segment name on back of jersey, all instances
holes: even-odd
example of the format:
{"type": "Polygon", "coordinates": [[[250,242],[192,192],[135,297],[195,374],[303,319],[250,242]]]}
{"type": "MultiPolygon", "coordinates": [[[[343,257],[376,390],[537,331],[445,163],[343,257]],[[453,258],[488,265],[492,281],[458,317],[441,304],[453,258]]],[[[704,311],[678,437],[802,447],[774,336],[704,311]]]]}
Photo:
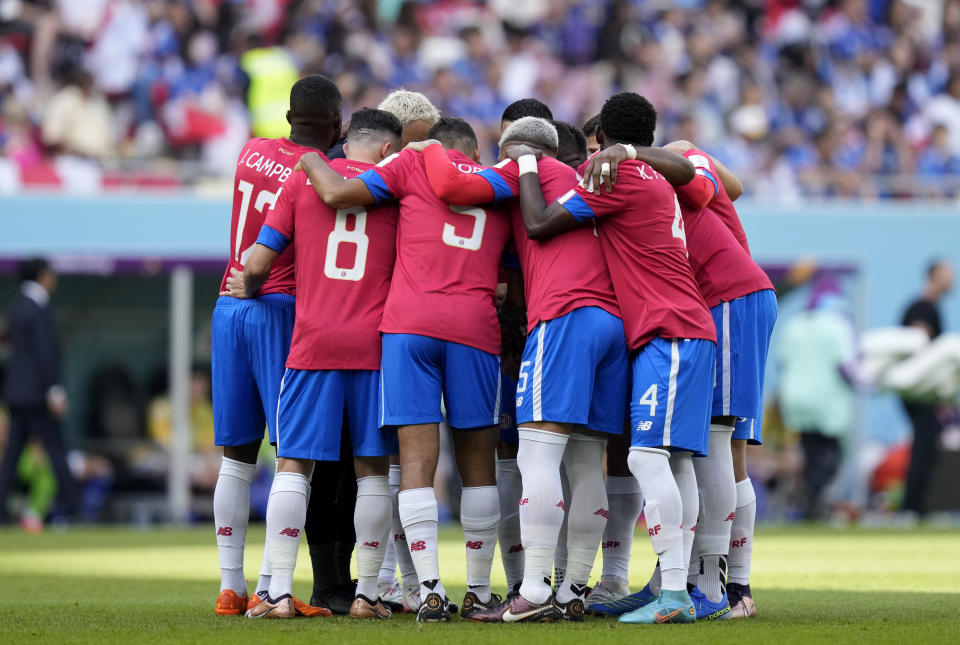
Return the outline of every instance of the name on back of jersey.
{"type": "Polygon", "coordinates": [[[268,158],[257,151],[248,151],[243,154],[239,160],[238,165],[243,165],[262,174],[268,178],[277,178],[281,183],[285,181],[292,172],[292,168],[280,163],[273,159],[268,158]]]}

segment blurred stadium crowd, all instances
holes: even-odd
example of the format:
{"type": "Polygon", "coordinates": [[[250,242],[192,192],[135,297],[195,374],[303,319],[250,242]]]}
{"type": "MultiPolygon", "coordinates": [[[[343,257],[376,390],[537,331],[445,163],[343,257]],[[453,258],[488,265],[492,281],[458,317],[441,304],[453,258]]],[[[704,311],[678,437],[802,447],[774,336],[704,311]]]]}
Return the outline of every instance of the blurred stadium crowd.
{"type": "Polygon", "coordinates": [[[960,183],[960,0],[514,0],[418,2],[387,0],[0,0],[0,191],[51,185],[77,190],[130,186],[170,186],[229,178],[238,151],[249,135],[285,136],[285,91],[301,73],[320,72],[333,77],[344,94],[346,110],[377,103],[388,90],[401,86],[424,91],[443,111],[467,118],[481,131],[491,159],[502,108],[515,99],[535,95],[551,105],[556,118],[580,124],[597,112],[605,97],[625,88],[647,95],[662,114],[658,140],[693,139],[746,178],[747,189],[760,196],[957,197],[960,183]]]}

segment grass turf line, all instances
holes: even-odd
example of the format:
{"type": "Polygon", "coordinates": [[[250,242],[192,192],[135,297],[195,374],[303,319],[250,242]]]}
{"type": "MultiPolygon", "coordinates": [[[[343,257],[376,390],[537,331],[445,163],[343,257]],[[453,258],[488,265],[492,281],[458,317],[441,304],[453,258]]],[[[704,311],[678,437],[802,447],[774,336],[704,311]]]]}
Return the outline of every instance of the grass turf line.
{"type": "MultiPolygon", "coordinates": [[[[0,641],[68,643],[262,643],[274,637],[285,643],[351,643],[404,645],[442,643],[520,643],[538,637],[553,643],[630,643],[653,637],[660,643],[830,642],[954,642],[960,632],[960,533],[944,530],[836,530],[818,527],[763,530],[757,536],[752,582],[760,614],[759,619],[683,626],[630,626],[607,619],[588,618],[584,624],[536,625],[482,625],[463,623],[457,618],[449,625],[418,625],[409,614],[382,622],[357,621],[344,618],[285,621],[257,621],[213,615],[219,576],[214,538],[209,528],[144,532],[121,528],[81,529],[31,536],[15,530],[0,531],[3,611],[0,615],[0,641]]],[[[442,534],[440,559],[449,596],[458,601],[464,593],[464,563],[461,531],[447,528],[442,534]]],[[[646,540],[637,535],[630,572],[634,589],[646,580],[654,560],[646,540]]],[[[248,539],[246,578],[254,583],[262,554],[263,527],[252,527],[248,539]]],[[[295,578],[295,593],[308,600],[310,593],[310,562],[304,546],[295,578]]],[[[494,585],[502,591],[504,582],[498,556],[494,568],[494,585]]]]}

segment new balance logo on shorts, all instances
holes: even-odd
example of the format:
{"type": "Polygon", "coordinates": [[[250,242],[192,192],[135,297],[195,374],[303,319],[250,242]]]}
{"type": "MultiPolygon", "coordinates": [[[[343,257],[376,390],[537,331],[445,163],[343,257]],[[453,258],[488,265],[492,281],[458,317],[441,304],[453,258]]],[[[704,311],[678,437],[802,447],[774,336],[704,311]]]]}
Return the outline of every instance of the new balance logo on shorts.
{"type": "Polygon", "coordinates": [[[375,549],[379,548],[380,544],[378,541],[373,541],[371,542],[365,542],[364,541],[363,546],[368,547],[375,549]]]}
{"type": "Polygon", "coordinates": [[[222,535],[225,536],[232,536],[232,527],[226,526],[228,527],[219,527],[217,531],[218,536],[222,535]]]}
{"type": "Polygon", "coordinates": [[[523,551],[523,547],[522,544],[515,544],[510,547],[508,553],[515,553],[523,551]]]}
{"type": "Polygon", "coordinates": [[[465,546],[469,549],[477,550],[481,549],[483,545],[483,541],[466,541],[465,546]]]}
{"type": "Polygon", "coordinates": [[[513,418],[506,414],[502,414],[500,421],[500,427],[503,429],[508,429],[512,427],[513,423],[513,418]]]}
{"type": "Polygon", "coordinates": [[[605,517],[603,518],[609,519],[609,513],[608,509],[600,508],[598,508],[593,514],[593,515],[600,516],[605,517]]]}
{"type": "Polygon", "coordinates": [[[661,526],[662,525],[658,524],[653,527],[648,529],[649,536],[652,537],[656,535],[659,535],[661,531],[661,526]]]}
{"type": "Polygon", "coordinates": [[[619,541],[609,541],[601,543],[601,548],[616,548],[621,546],[621,542],[619,541]]]}
{"type": "Polygon", "coordinates": [[[731,548],[740,548],[746,545],[748,538],[744,537],[743,538],[737,539],[731,541],[731,548]]]}
{"type": "Polygon", "coordinates": [[[653,425],[653,421],[642,421],[637,424],[636,431],[648,431],[652,429],[653,425]]]}
{"type": "Polygon", "coordinates": [[[421,551],[426,549],[425,541],[419,540],[420,541],[411,542],[409,545],[409,551],[421,551]]]}
{"type": "Polygon", "coordinates": [[[296,528],[287,527],[280,531],[279,534],[294,538],[298,538],[300,533],[300,529],[296,528]]]}
{"type": "Polygon", "coordinates": [[[523,400],[523,397],[517,397],[515,402],[515,406],[518,408],[520,408],[522,404],[523,400]]]}

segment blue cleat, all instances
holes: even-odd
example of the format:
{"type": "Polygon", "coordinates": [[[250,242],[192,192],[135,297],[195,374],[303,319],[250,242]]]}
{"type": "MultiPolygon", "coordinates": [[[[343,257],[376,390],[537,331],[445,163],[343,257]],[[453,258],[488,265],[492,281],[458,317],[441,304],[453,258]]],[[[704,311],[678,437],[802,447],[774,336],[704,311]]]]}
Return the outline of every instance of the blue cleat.
{"type": "Polygon", "coordinates": [[[687,590],[677,591],[662,590],[659,596],[644,606],[620,616],[619,622],[633,624],[693,623],[696,619],[696,611],[687,590]]]}
{"type": "Polygon", "coordinates": [[[731,610],[725,590],[719,601],[715,602],[710,601],[705,595],[696,585],[688,593],[695,608],[697,620],[711,620],[724,619],[731,610]]]}
{"type": "Polygon", "coordinates": [[[598,616],[618,617],[624,614],[638,609],[657,599],[658,596],[651,592],[647,584],[643,589],[637,592],[613,601],[590,604],[587,609],[587,613],[598,616]]]}

